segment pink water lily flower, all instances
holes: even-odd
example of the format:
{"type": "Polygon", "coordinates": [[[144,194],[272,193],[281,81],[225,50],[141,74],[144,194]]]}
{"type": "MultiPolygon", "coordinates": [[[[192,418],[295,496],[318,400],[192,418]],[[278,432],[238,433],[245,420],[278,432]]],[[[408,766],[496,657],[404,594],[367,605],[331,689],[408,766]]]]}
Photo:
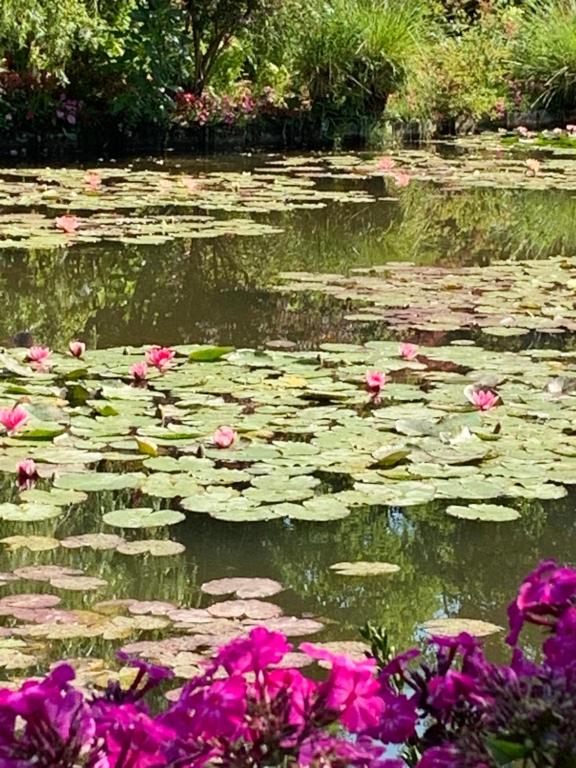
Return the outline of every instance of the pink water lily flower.
{"type": "Polygon", "coordinates": [[[418,356],[419,350],[417,345],[410,343],[401,343],[399,346],[399,353],[402,358],[409,361],[414,360],[418,356]]]}
{"type": "Polygon", "coordinates": [[[479,410],[483,411],[490,410],[498,404],[499,400],[498,394],[489,389],[476,389],[471,394],[471,401],[479,410]]]}
{"type": "Polygon", "coordinates": [[[391,171],[395,166],[395,161],[391,157],[385,156],[380,158],[378,162],[378,166],[379,170],[386,171],[391,171]]]}
{"type": "Polygon", "coordinates": [[[92,191],[96,191],[100,188],[102,183],[102,179],[99,173],[94,171],[87,171],[85,175],[85,180],[86,184],[92,191]]]}
{"type": "Polygon", "coordinates": [[[237,433],[233,428],[226,426],[222,426],[215,431],[212,439],[214,444],[221,449],[226,449],[232,446],[236,441],[238,437],[237,433]]]}
{"type": "Polygon", "coordinates": [[[38,479],[38,475],[37,466],[33,459],[24,459],[18,463],[17,467],[18,481],[19,485],[28,487],[32,482],[38,479]]]}
{"type": "Polygon", "coordinates": [[[50,363],[50,359],[52,352],[49,347],[35,346],[31,346],[27,351],[25,360],[38,366],[47,367],[50,363]]]}
{"type": "Polygon", "coordinates": [[[527,175],[536,176],[541,168],[541,162],[534,158],[529,158],[525,161],[525,165],[527,169],[527,175]]]}
{"type": "Polygon", "coordinates": [[[135,383],[139,384],[144,382],[147,378],[148,370],[148,366],[146,362],[142,361],[134,364],[130,369],[131,375],[135,383]]]}
{"type": "Polygon", "coordinates": [[[155,367],[162,372],[166,370],[171,364],[175,355],[175,350],[165,347],[155,346],[146,351],[146,360],[148,364],[155,367]]]}
{"type": "Polygon", "coordinates": [[[12,408],[4,408],[0,409],[0,423],[10,435],[22,428],[29,418],[29,414],[21,405],[17,405],[12,408]]]}
{"type": "Polygon", "coordinates": [[[79,223],[77,217],[73,215],[66,214],[55,218],[55,226],[59,229],[67,234],[72,234],[78,229],[79,223]]]}
{"type": "Polygon", "coordinates": [[[378,401],[381,392],[387,380],[386,374],[380,371],[374,370],[370,371],[367,371],[365,375],[365,384],[367,392],[371,395],[374,402],[378,401]]]}
{"type": "Polygon", "coordinates": [[[396,185],[401,188],[407,187],[411,183],[411,178],[409,174],[401,171],[394,174],[393,177],[396,185]]]}
{"type": "Polygon", "coordinates": [[[72,356],[78,358],[82,358],[86,350],[86,344],[78,340],[69,342],[69,351],[72,356]]]}

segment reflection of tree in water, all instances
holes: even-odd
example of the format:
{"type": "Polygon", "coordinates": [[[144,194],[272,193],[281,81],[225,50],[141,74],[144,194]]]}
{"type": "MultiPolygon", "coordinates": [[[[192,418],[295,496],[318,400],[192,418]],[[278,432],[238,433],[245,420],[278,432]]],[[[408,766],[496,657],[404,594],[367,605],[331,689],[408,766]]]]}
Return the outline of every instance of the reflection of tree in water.
{"type": "MultiPolygon", "coordinates": [[[[315,346],[323,341],[356,339],[362,328],[350,326],[344,319],[347,309],[324,298],[301,295],[290,297],[269,290],[278,272],[294,270],[341,273],[354,266],[367,266],[398,260],[425,263],[473,264],[497,258],[542,257],[558,253],[570,253],[576,238],[576,202],[565,193],[488,190],[451,191],[430,185],[414,184],[402,191],[399,200],[353,205],[332,204],[322,209],[290,211],[265,217],[284,231],[274,236],[248,238],[232,237],[209,240],[175,241],[162,246],[141,247],[104,244],[54,252],[3,253],[0,269],[0,286],[5,310],[0,325],[1,339],[27,328],[33,329],[36,340],[60,346],[76,335],[95,345],[153,342],[224,341],[243,344],[259,344],[268,339],[286,337],[315,346]]],[[[373,180],[374,192],[385,192],[381,180],[373,180]]]]}
{"type": "Polygon", "coordinates": [[[540,559],[554,556],[561,561],[571,561],[576,537],[571,511],[573,501],[559,501],[545,506],[537,502],[525,503],[521,520],[504,524],[473,523],[448,518],[439,504],[399,511],[374,510],[354,513],[343,521],[329,525],[309,525],[304,531],[295,526],[293,535],[267,542],[266,548],[283,581],[313,605],[315,611],[338,620],[345,631],[370,619],[389,628],[394,641],[400,646],[410,643],[416,623],[432,618],[438,612],[505,623],[505,608],[523,578],[540,559]],[[359,560],[393,562],[401,567],[400,573],[387,577],[346,578],[335,575],[328,568],[333,562],[359,560]]]}

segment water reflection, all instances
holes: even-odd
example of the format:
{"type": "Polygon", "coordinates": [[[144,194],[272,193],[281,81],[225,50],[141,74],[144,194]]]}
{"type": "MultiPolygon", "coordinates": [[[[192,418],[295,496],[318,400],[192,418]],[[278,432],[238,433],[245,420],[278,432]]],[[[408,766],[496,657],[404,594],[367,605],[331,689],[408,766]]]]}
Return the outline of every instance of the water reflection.
{"type": "MultiPolygon", "coordinates": [[[[399,200],[380,199],[372,204],[331,204],[327,208],[288,212],[265,217],[285,230],[279,235],[251,238],[229,237],[205,241],[180,241],[161,246],[134,247],[107,245],[78,247],[68,252],[7,252],[0,254],[0,293],[5,309],[0,320],[0,338],[7,342],[16,332],[30,329],[38,341],[60,347],[78,335],[93,345],[104,346],[162,341],[167,343],[221,340],[243,345],[257,345],[282,336],[314,346],[326,340],[349,340],[363,333],[343,320],[344,308],[319,297],[286,296],[270,291],[278,271],[298,270],[340,273],[354,267],[397,261],[446,265],[485,264],[494,259],[545,258],[550,255],[574,253],[576,238],[576,200],[566,193],[489,190],[452,191],[425,184],[414,184],[399,193],[399,200]]],[[[367,185],[376,196],[387,194],[381,179],[374,179],[367,185]]]]}

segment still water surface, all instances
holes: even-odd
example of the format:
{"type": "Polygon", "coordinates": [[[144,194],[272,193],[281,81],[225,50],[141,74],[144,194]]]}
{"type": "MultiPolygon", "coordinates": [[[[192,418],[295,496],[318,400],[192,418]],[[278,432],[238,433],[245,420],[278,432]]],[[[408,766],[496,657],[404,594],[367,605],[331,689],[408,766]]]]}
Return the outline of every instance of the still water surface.
{"type": "MultiPolygon", "coordinates": [[[[386,329],[352,324],[345,320],[347,308],[324,297],[278,293],[274,289],[277,272],[295,270],[341,273],[355,267],[398,261],[453,266],[491,263],[494,259],[540,258],[576,252],[576,201],[568,192],[486,190],[450,191],[428,184],[413,184],[396,200],[390,200],[382,179],[324,182],[328,184],[363,186],[378,198],[373,204],[330,204],[324,208],[265,215],[266,220],[284,230],[279,235],[180,241],[162,246],[101,245],[77,247],[71,251],[3,252],[0,257],[0,338],[8,344],[17,332],[27,331],[36,342],[61,348],[76,336],[97,347],[159,343],[217,342],[259,347],[278,339],[293,341],[301,348],[314,348],[323,342],[394,338],[386,329]]],[[[520,522],[496,525],[450,519],[434,504],[418,508],[358,512],[341,521],[329,523],[282,522],[229,524],[194,514],[170,533],[187,547],[185,555],[169,562],[126,558],[116,554],[87,552],[73,556],[92,575],[104,574],[111,584],[103,597],[175,600],[184,604],[201,605],[197,586],[208,579],[231,575],[271,576],[289,588],[276,599],[290,613],[323,617],[328,623],[324,638],[352,638],[367,618],[387,626],[398,646],[411,641],[418,623],[437,616],[460,616],[504,623],[504,607],[520,579],[540,558],[553,556],[570,562],[576,547],[574,498],[526,504],[520,522]],[[361,559],[397,563],[402,570],[392,577],[357,579],[338,576],[328,571],[330,563],[361,559]]],[[[65,562],[66,555],[20,553],[0,558],[1,570],[22,564],[65,562]]],[[[60,522],[57,537],[85,532],[80,518],[60,522]]],[[[205,162],[174,158],[169,162],[191,173],[207,167],[205,162]]],[[[221,169],[247,168],[254,160],[210,161],[221,169]]],[[[95,507],[107,507],[106,494],[90,497],[95,507]]]]}

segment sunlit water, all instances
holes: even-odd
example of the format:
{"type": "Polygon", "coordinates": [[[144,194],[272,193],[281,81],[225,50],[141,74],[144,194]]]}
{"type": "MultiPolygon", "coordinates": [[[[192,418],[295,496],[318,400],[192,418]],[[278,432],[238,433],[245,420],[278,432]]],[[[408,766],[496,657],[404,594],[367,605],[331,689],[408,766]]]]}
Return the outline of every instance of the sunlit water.
{"type": "MultiPolygon", "coordinates": [[[[277,272],[296,270],[345,273],[350,268],[399,261],[453,266],[491,263],[494,259],[546,258],[557,254],[575,254],[576,202],[569,193],[501,190],[447,191],[433,185],[413,184],[392,201],[382,179],[329,182],[324,184],[363,186],[378,198],[371,204],[332,204],[324,208],[266,215],[266,219],[284,230],[273,236],[182,241],[166,245],[141,247],[105,245],[78,247],[68,252],[2,252],[0,256],[0,337],[6,345],[23,332],[36,342],[60,348],[76,336],[97,347],[153,343],[223,342],[241,346],[261,346],[280,339],[313,349],[323,342],[395,338],[387,329],[346,322],[347,307],[321,296],[281,294],[274,290],[277,272]]],[[[274,577],[288,588],[276,598],[289,613],[322,617],[328,624],[323,639],[357,637],[357,628],[369,620],[388,626],[397,645],[411,641],[418,623],[437,616],[460,616],[504,623],[504,608],[520,578],[543,556],[572,560],[576,541],[573,497],[561,501],[525,504],[522,519],[513,524],[493,525],[449,519],[437,506],[354,513],[342,521],[330,523],[277,522],[229,524],[192,514],[170,534],[186,545],[186,555],[172,560],[132,559],[109,553],[22,553],[0,556],[1,570],[38,562],[82,565],[92,575],[104,575],[111,586],[97,597],[167,599],[186,604],[203,605],[198,586],[206,580],[230,575],[274,577]],[[329,572],[330,563],[363,559],[398,563],[401,572],[390,577],[348,578],[329,572]]],[[[86,532],[81,517],[59,521],[57,537],[86,532]]],[[[85,514],[95,514],[110,501],[104,496],[93,495],[85,514]]],[[[251,167],[255,159],[221,160],[220,168],[251,167]]],[[[207,163],[171,159],[191,173],[207,163]]],[[[81,608],[84,596],[75,594],[66,604],[81,608]]],[[[99,649],[87,643],[75,647],[98,655],[99,649]]],[[[13,532],[9,524],[3,525],[4,536],[13,532]]],[[[538,337],[520,342],[538,345],[538,337]]],[[[3,501],[12,493],[5,485],[3,501]]]]}

